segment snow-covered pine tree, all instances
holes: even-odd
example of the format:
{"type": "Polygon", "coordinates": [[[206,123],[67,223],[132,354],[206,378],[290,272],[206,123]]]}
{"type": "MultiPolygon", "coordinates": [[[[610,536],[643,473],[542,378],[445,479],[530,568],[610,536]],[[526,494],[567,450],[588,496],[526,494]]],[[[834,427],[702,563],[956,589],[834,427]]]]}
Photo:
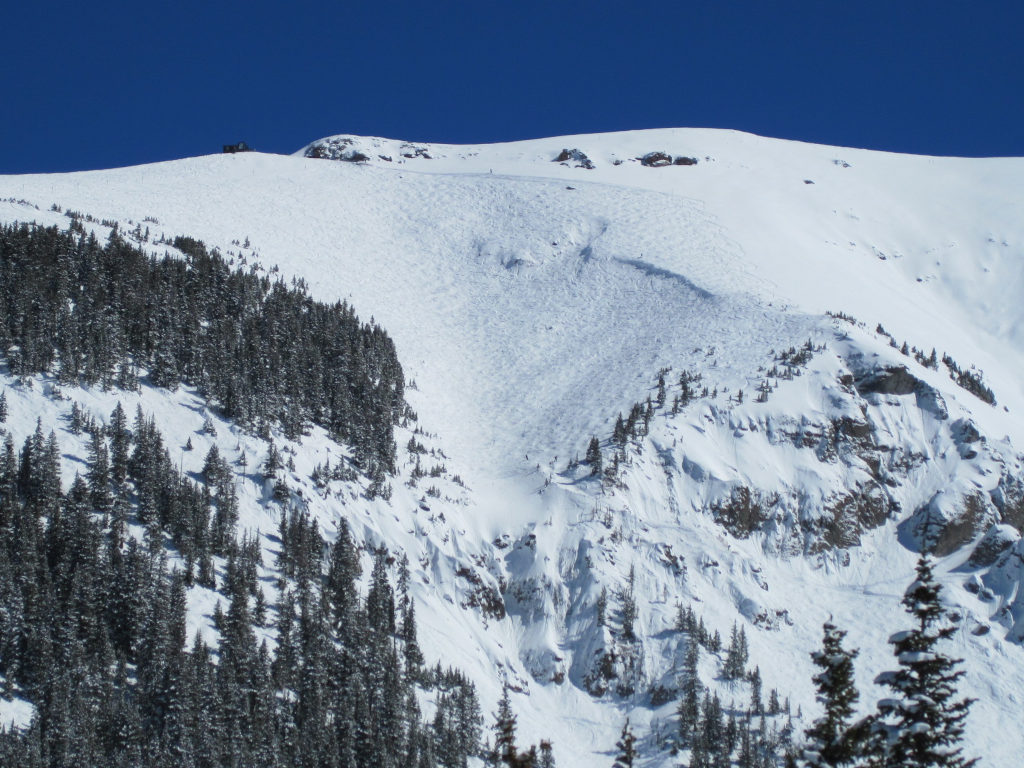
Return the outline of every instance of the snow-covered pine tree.
{"type": "Polygon", "coordinates": [[[687,640],[687,646],[683,666],[683,679],[681,689],[681,696],[677,712],[679,716],[679,737],[683,746],[691,746],[700,715],[700,696],[703,686],[698,676],[699,644],[697,637],[692,631],[687,640]]]}
{"type": "Polygon", "coordinates": [[[113,498],[110,488],[110,479],[109,456],[102,433],[97,430],[92,433],[89,451],[89,464],[88,477],[92,506],[101,513],[109,512],[113,505],[113,498]]]}
{"type": "MultiPolygon", "coordinates": [[[[698,740],[702,745],[710,765],[719,768],[722,762],[725,729],[722,705],[716,692],[713,696],[705,692],[702,708],[701,727],[701,734],[698,740]]],[[[728,755],[725,755],[725,763],[728,764],[728,755]]],[[[697,747],[695,742],[694,755],[696,755],[697,747]]]]}
{"type": "Polygon", "coordinates": [[[778,696],[778,689],[772,688],[769,695],[768,714],[774,716],[780,714],[781,710],[781,705],[778,696]]]}
{"type": "Polygon", "coordinates": [[[594,476],[600,476],[602,469],[602,456],[599,441],[595,435],[589,443],[585,458],[585,461],[591,466],[591,474],[594,476]]]}
{"type": "Polygon", "coordinates": [[[636,757],[635,738],[630,725],[629,719],[627,718],[624,725],[619,739],[616,745],[617,755],[612,768],[633,768],[636,757]]]}
{"type": "Polygon", "coordinates": [[[958,668],[962,660],[954,659],[938,650],[938,644],[952,635],[957,628],[939,598],[941,586],[934,578],[931,556],[923,551],[916,566],[917,578],[905,592],[902,603],[917,623],[914,628],[896,633],[889,638],[899,665],[898,669],[884,672],[876,677],[875,682],[890,688],[896,696],[881,700],[878,705],[879,716],[874,727],[878,739],[876,759],[879,765],[907,768],[967,768],[977,761],[963,757],[959,743],[963,738],[964,722],[973,699],[958,697],[956,683],[965,673],[958,668]]]}
{"type": "Polygon", "coordinates": [[[625,640],[635,640],[634,626],[637,616],[637,606],[635,596],[635,567],[631,566],[626,588],[620,595],[621,603],[622,635],[625,640]]]}
{"type": "Polygon", "coordinates": [[[111,479],[119,490],[125,482],[130,453],[131,436],[128,430],[126,413],[119,401],[111,413],[107,430],[110,440],[111,479]]]}
{"type": "Polygon", "coordinates": [[[752,715],[763,715],[762,680],[759,667],[755,666],[748,676],[751,688],[751,694],[750,711],[752,715]]]}
{"type": "Polygon", "coordinates": [[[805,733],[807,741],[803,754],[808,768],[818,768],[822,766],[847,766],[856,764],[863,752],[863,726],[851,726],[851,719],[859,693],[855,685],[853,661],[858,654],[858,650],[846,650],[842,644],[846,633],[827,620],[823,626],[823,648],[811,654],[812,661],[821,671],[812,678],[817,690],[817,700],[824,708],[823,716],[814,721],[805,733]]]}
{"type": "Polygon", "coordinates": [[[388,550],[382,546],[376,551],[369,590],[367,595],[366,606],[367,621],[371,628],[382,636],[394,635],[396,628],[394,592],[388,577],[387,561],[389,556],[388,550]]]}
{"type": "Polygon", "coordinates": [[[212,488],[217,486],[222,480],[230,477],[230,469],[221,457],[218,447],[215,443],[208,451],[204,460],[204,464],[201,475],[206,484],[212,488]]]}
{"type": "Polygon", "coordinates": [[[602,586],[601,592],[597,599],[595,608],[596,612],[596,622],[598,626],[604,626],[606,622],[607,602],[607,587],[602,586]]]}
{"type": "Polygon", "coordinates": [[[742,678],[745,674],[746,667],[749,657],[748,645],[745,630],[734,622],[732,629],[730,641],[722,671],[723,677],[728,680],[736,680],[742,678]]]}
{"type": "Polygon", "coordinates": [[[264,479],[270,479],[276,476],[277,472],[283,468],[284,464],[279,451],[275,443],[271,440],[269,445],[268,454],[263,466],[262,471],[264,479]]]}
{"type": "Polygon", "coordinates": [[[538,768],[555,768],[555,761],[551,742],[547,740],[540,740],[539,753],[538,768]]]}
{"type": "Polygon", "coordinates": [[[628,435],[626,431],[626,426],[620,411],[617,417],[613,432],[613,441],[620,446],[624,446],[628,438],[628,435]]]}
{"type": "Polygon", "coordinates": [[[497,765],[502,764],[515,767],[518,755],[515,743],[516,732],[516,716],[512,711],[508,686],[505,685],[498,706],[498,710],[495,714],[495,722],[493,728],[495,732],[495,741],[492,755],[493,759],[492,764],[497,765]]]}
{"type": "Polygon", "coordinates": [[[412,680],[416,680],[424,661],[423,655],[418,643],[415,615],[415,601],[409,598],[401,612],[401,625],[398,635],[404,640],[403,653],[406,674],[412,680]]]}

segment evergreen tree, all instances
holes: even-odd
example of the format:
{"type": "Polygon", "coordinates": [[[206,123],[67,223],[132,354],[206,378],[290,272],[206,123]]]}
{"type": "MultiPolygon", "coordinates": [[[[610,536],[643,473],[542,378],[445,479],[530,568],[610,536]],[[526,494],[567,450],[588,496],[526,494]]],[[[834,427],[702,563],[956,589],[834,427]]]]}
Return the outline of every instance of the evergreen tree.
{"type": "Polygon", "coordinates": [[[492,754],[496,765],[502,763],[510,768],[517,768],[517,761],[518,755],[515,742],[516,736],[516,716],[512,711],[508,685],[505,685],[498,706],[498,710],[495,714],[495,722],[493,728],[495,735],[495,740],[492,754]]]}
{"type": "MultiPolygon", "coordinates": [[[[288,285],[250,271],[232,270],[222,257],[191,238],[175,238],[174,245],[186,258],[154,258],[113,231],[105,245],[76,222],[66,231],[26,224],[0,226],[0,336],[13,374],[54,373],[64,383],[136,388],[140,366],[148,371],[151,383],[173,389],[183,382],[193,384],[220,407],[224,415],[252,428],[279,423],[289,437],[298,436],[313,420],[335,437],[351,444],[360,469],[367,475],[394,472],[395,454],[393,427],[405,414],[404,379],[391,339],[374,323],[362,323],[346,303],[327,305],[312,301],[301,280],[288,285]]],[[[115,483],[120,482],[117,455],[113,456],[115,483]]]]}
{"type": "Polygon", "coordinates": [[[359,555],[352,541],[347,522],[343,519],[339,525],[337,538],[331,549],[328,572],[324,589],[326,600],[331,610],[331,615],[335,630],[341,635],[353,621],[358,608],[358,599],[357,582],[361,573],[359,555]]]}
{"type": "Polygon", "coordinates": [[[119,488],[124,484],[127,474],[130,446],[130,434],[127,428],[127,420],[126,415],[120,402],[118,402],[111,414],[108,429],[110,444],[111,478],[115,484],[119,488]]]}
{"type": "Polygon", "coordinates": [[[598,626],[604,626],[606,622],[607,604],[607,588],[603,585],[601,591],[597,599],[595,608],[596,614],[596,622],[598,626]]]}
{"type": "Polygon", "coordinates": [[[612,768],[633,768],[636,758],[635,737],[630,726],[629,718],[627,718],[622,730],[620,737],[616,744],[617,755],[612,768]]]}
{"type": "Polygon", "coordinates": [[[722,644],[720,633],[717,628],[709,637],[703,623],[702,617],[699,622],[698,633],[699,637],[703,638],[709,652],[715,654],[721,650],[722,644]]]}
{"type": "Polygon", "coordinates": [[[274,478],[284,465],[279,451],[272,440],[269,446],[267,457],[262,468],[262,474],[265,480],[274,478]]]}
{"type": "Polygon", "coordinates": [[[375,554],[374,565],[371,574],[371,582],[366,601],[367,619],[370,627],[381,635],[393,635],[396,629],[395,615],[394,592],[388,579],[387,564],[388,553],[386,548],[382,547],[375,554]]]}
{"type": "Polygon", "coordinates": [[[11,517],[18,501],[18,490],[19,470],[17,453],[12,435],[8,433],[5,437],[3,451],[0,455],[0,528],[11,517]]]}
{"type": "Polygon", "coordinates": [[[585,461],[591,466],[591,476],[600,476],[602,469],[602,456],[599,442],[596,436],[591,438],[585,457],[585,461]]]}
{"type": "Polygon", "coordinates": [[[205,483],[211,488],[215,488],[221,485],[230,475],[230,470],[225,462],[222,458],[217,445],[213,444],[205,456],[202,471],[202,477],[205,483]]]}
{"type": "Polygon", "coordinates": [[[851,721],[859,695],[854,680],[853,661],[859,653],[855,650],[847,650],[841,645],[846,633],[828,621],[823,626],[823,648],[810,654],[813,662],[821,671],[812,678],[817,690],[817,700],[824,708],[824,715],[812,723],[805,733],[807,740],[804,755],[808,768],[818,768],[822,766],[843,766],[856,764],[863,749],[863,728],[851,728],[851,721]]]}
{"type": "Polygon", "coordinates": [[[778,692],[776,688],[772,688],[769,695],[768,711],[769,715],[775,716],[781,713],[781,706],[778,695],[778,692]]]}
{"type": "Polygon", "coordinates": [[[736,680],[744,677],[749,654],[745,630],[734,622],[732,629],[730,641],[722,671],[723,677],[728,680],[736,680]]]}
{"type": "Polygon", "coordinates": [[[683,666],[683,677],[681,689],[681,696],[677,712],[679,717],[679,735],[681,743],[685,746],[690,746],[699,720],[700,710],[700,697],[703,686],[698,676],[699,644],[692,631],[687,639],[687,643],[683,666]]]}
{"type": "Polygon", "coordinates": [[[97,430],[92,433],[89,451],[89,469],[88,476],[91,502],[94,508],[101,513],[109,512],[113,505],[113,498],[110,488],[110,471],[109,458],[104,438],[100,432],[97,430]]]}
{"type": "Polygon", "coordinates": [[[621,592],[621,602],[622,634],[624,639],[631,640],[635,640],[634,627],[637,616],[637,607],[635,595],[635,568],[631,565],[626,588],[621,592]]]}
{"type": "Polygon", "coordinates": [[[620,412],[617,417],[613,432],[613,441],[620,446],[624,446],[628,439],[628,435],[626,429],[626,425],[620,412]]]}
{"type": "Polygon", "coordinates": [[[739,725],[737,721],[735,708],[731,704],[729,710],[729,715],[726,721],[725,734],[723,748],[719,751],[728,757],[736,748],[739,737],[739,725]]]}
{"type": "Polygon", "coordinates": [[[539,747],[539,758],[537,768],[556,768],[552,743],[547,740],[541,740],[539,747]]]}
{"type": "Polygon", "coordinates": [[[403,653],[406,673],[412,679],[417,679],[424,660],[418,643],[415,616],[415,602],[410,598],[403,609],[401,625],[399,634],[404,642],[403,653]]]}
{"type": "Polygon", "coordinates": [[[703,737],[699,737],[694,742],[692,746],[689,763],[689,768],[710,768],[709,755],[703,737]]]}
{"type": "Polygon", "coordinates": [[[703,746],[708,760],[714,765],[718,762],[717,757],[721,752],[724,741],[725,727],[721,703],[717,695],[712,696],[705,692],[702,708],[701,729],[699,741],[703,746]]]}
{"type": "Polygon", "coordinates": [[[51,430],[47,438],[42,455],[42,460],[38,466],[38,470],[41,476],[38,482],[42,492],[42,501],[45,508],[50,511],[54,510],[60,501],[61,493],[61,453],[55,432],[51,430]]]}
{"type": "Polygon", "coordinates": [[[880,674],[874,682],[891,688],[896,697],[881,700],[875,731],[881,738],[879,747],[883,764],[912,768],[966,768],[977,761],[964,758],[959,744],[964,734],[964,722],[973,699],[958,697],[956,684],[965,673],[957,668],[962,662],[939,651],[939,643],[952,635],[956,628],[948,612],[939,601],[941,586],[934,578],[931,557],[923,551],[916,566],[917,578],[908,588],[901,602],[917,624],[912,629],[896,633],[889,638],[899,665],[898,669],[880,674]]]}
{"type": "Polygon", "coordinates": [[[763,714],[762,686],[762,681],[759,667],[755,666],[748,677],[751,688],[751,694],[750,711],[752,715],[759,715],[763,714]]]}

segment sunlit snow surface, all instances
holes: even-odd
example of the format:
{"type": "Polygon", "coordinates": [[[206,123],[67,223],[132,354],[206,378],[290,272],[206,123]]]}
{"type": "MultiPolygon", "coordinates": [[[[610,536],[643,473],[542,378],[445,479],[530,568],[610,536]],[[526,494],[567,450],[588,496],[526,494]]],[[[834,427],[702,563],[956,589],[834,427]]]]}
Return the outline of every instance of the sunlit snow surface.
{"type": "MultiPolygon", "coordinates": [[[[981,368],[999,403],[990,407],[955,387],[942,372],[914,371],[944,396],[951,418],[971,417],[1005,462],[1024,441],[1024,182],[1024,160],[923,158],[801,144],[711,130],[662,130],[459,148],[353,137],[369,161],[358,164],[256,154],[220,155],[103,172],[0,178],[0,220],[68,224],[50,205],[149,229],[152,237],[188,235],[287,277],[304,277],[317,299],[347,299],[363,319],[375,318],[395,340],[421,424],[469,489],[438,480],[443,498],[421,502],[428,478],[413,490],[397,478],[392,502],[318,496],[307,477],[313,466],[340,448],[316,432],[296,447],[294,479],[330,535],[343,514],[362,538],[406,548],[416,572],[417,617],[427,656],[461,665],[479,682],[486,711],[492,712],[502,676],[525,691],[515,696],[523,740],[551,737],[561,766],[607,761],[626,713],[643,729],[653,716],[671,727],[672,704],[652,711],[647,697],[593,699],[579,679],[602,635],[593,625],[593,602],[603,583],[613,594],[636,565],[647,683],[670,680],[679,637],[670,632],[677,600],[687,602],[726,637],[734,619],[786,609],[792,622],[772,631],[745,626],[766,683],[814,716],[810,658],[828,614],[861,650],[857,668],[866,710],[882,692],[868,681],[893,663],[884,639],[907,624],[897,599],[911,579],[915,555],[900,545],[894,520],[866,537],[849,555],[784,556],[769,539],[734,540],[700,510],[712,495],[736,480],[817,494],[852,479],[796,450],[770,444],[763,426],[840,412],[834,382],[847,352],[912,365],[871,332],[879,322],[898,339],[981,368]],[[607,438],[617,413],[647,397],[662,367],[697,370],[721,393],[672,417],[660,412],[622,490],[602,495],[596,485],[560,473],[593,434],[607,438]],[[800,379],[782,384],[766,404],[750,401],[775,352],[810,339],[830,346],[800,379]],[[500,622],[463,607],[469,587],[454,571],[467,562],[496,584],[504,578],[524,599],[507,596],[511,616],[500,622]],[[635,159],[655,150],[698,159],[693,166],[644,167],[635,159]],[[593,171],[552,162],[561,150],[577,148],[592,160],[593,171]],[[664,546],[686,560],[685,581],[664,566],[664,546]],[[822,316],[826,310],[849,312],[866,326],[857,329],[822,316]],[[738,407],[726,399],[739,388],[748,396],[738,407]],[[491,543],[507,533],[507,548],[491,543]]],[[[1024,654],[998,622],[981,638],[968,631],[999,610],[961,589],[966,551],[943,561],[940,571],[967,619],[950,650],[968,658],[965,690],[979,699],[969,721],[970,751],[990,765],[1014,765],[1024,745],[1018,698],[1024,690],[1024,654]]],[[[876,409],[896,443],[921,450],[930,462],[900,497],[908,513],[944,487],[991,489],[1000,469],[991,456],[970,464],[948,455],[948,429],[895,400],[876,409]]],[[[172,446],[195,445],[180,457],[185,471],[198,471],[211,438],[198,435],[204,413],[192,392],[141,394],[172,446]]],[[[233,459],[247,452],[248,470],[238,467],[245,525],[269,532],[278,514],[253,476],[266,444],[218,422],[220,451],[233,459]]],[[[57,429],[66,453],[84,457],[84,443],[61,431],[70,402],[45,398],[41,379],[31,391],[8,386],[9,428],[20,441],[38,417],[57,429]]],[[[103,417],[120,398],[131,416],[140,396],[64,390],[103,417]]],[[[193,624],[206,627],[215,597],[197,590],[193,594],[193,624]]],[[[747,703],[748,690],[714,683],[724,702],[747,703]]],[[[672,764],[674,759],[646,744],[652,764],[672,764]]],[[[3,712],[24,720],[24,709],[0,704],[3,712]]],[[[707,683],[716,668],[705,656],[702,676],[707,683]]]]}

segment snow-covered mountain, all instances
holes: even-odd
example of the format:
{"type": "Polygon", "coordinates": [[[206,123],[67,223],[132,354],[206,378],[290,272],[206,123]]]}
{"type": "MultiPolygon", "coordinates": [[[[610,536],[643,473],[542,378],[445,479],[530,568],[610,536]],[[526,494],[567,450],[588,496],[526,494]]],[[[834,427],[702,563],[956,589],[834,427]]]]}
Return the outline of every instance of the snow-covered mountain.
{"type": "MultiPolygon", "coordinates": [[[[1024,160],[913,157],[795,143],[713,130],[660,130],[473,146],[436,145],[351,136],[324,138],[289,158],[249,152],[99,172],[0,178],[0,220],[67,225],[72,211],[102,238],[112,226],[159,255],[176,235],[197,238],[247,268],[303,279],[318,300],[345,300],[393,336],[418,422],[397,431],[400,463],[390,499],[363,497],[359,480],[317,486],[312,469],[347,450],[318,430],[296,442],[273,435],[295,464],[289,484],[330,536],[344,517],[360,541],[400,548],[410,556],[424,655],[456,662],[477,681],[488,714],[508,682],[525,741],[551,737],[560,766],[606,761],[627,714],[641,735],[645,765],[668,765],[683,647],[675,625],[678,605],[689,606],[725,638],[736,621],[744,627],[766,688],[791,698],[797,732],[815,715],[810,656],[830,615],[861,651],[857,662],[865,712],[883,692],[869,681],[894,663],[885,639],[908,623],[899,602],[924,537],[936,547],[947,601],[963,617],[949,650],[967,660],[963,691],[978,699],[968,720],[967,751],[993,766],[1014,765],[1024,743],[1015,709],[1024,683],[1024,542],[1024,308],[1024,160]],[[623,638],[620,604],[633,570],[637,640],[623,638]],[[619,459],[616,475],[596,478],[583,458],[596,435],[606,469],[619,459]],[[614,425],[636,405],[631,434],[616,441],[614,425]],[[608,595],[607,621],[597,621],[602,587],[608,595]]],[[[262,459],[268,442],[218,418],[192,390],[119,393],[28,383],[5,376],[9,430],[19,442],[41,421],[60,429],[74,401],[102,420],[118,402],[156,414],[170,446],[196,445],[179,457],[183,471],[198,472],[212,443],[226,456],[262,459]]],[[[269,535],[279,514],[271,493],[242,467],[237,469],[243,525],[269,535]]],[[[726,701],[747,702],[749,685],[717,679],[719,658],[706,654],[700,676],[726,701]]],[[[197,587],[190,596],[191,621],[207,633],[215,594],[197,587]]],[[[86,451],[84,439],[63,434],[68,478],[86,451]]],[[[0,710],[24,722],[27,708],[14,702],[0,710]]]]}

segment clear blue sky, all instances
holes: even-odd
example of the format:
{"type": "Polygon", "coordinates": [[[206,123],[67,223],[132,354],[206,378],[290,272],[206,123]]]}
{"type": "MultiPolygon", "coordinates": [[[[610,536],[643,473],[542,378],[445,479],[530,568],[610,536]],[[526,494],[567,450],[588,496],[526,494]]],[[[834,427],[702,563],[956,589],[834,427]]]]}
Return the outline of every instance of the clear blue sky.
{"type": "Polygon", "coordinates": [[[70,170],[125,165],[220,151],[220,144],[244,140],[263,151],[292,152],[322,135],[353,133],[452,143],[502,141],[561,134],[675,126],[723,127],[800,140],[916,153],[970,155],[1024,155],[1024,2],[871,1],[761,2],[546,1],[298,2],[66,2],[8,2],[0,19],[0,173],[70,170]]]}

